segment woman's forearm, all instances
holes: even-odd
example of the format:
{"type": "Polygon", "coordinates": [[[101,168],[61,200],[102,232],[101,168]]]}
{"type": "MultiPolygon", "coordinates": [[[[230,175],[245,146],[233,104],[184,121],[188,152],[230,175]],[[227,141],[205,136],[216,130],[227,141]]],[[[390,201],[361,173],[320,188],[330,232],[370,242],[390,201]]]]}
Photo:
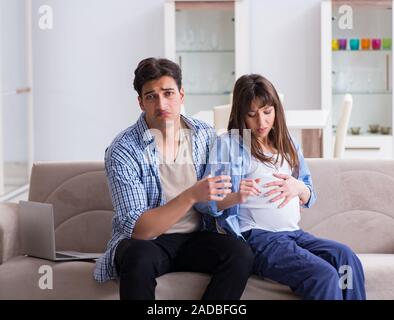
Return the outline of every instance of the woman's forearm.
{"type": "Polygon", "coordinates": [[[303,190],[299,196],[299,197],[303,204],[307,203],[309,201],[311,194],[309,187],[307,187],[304,183],[304,186],[303,190]]]}
{"type": "Polygon", "coordinates": [[[220,211],[230,208],[239,203],[238,193],[234,192],[233,192],[229,194],[222,200],[223,201],[217,202],[217,206],[219,212],[220,211]]]}

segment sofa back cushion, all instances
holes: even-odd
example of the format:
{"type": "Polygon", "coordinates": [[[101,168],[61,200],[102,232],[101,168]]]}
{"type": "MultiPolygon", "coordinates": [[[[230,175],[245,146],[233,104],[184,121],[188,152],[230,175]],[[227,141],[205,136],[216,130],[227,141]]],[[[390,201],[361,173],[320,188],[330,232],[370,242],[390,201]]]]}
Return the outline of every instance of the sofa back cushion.
{"type": "MultiPolygon", "coordinates": [[[[307,159],[317,195],[317,201],[312,208],[301,210],[301,227],[314,235],[339,241],[348,245],[358,253],[394,253],[394,160],[307,159]]],[[[113,209],[106,179],[103,162],[41,162],[34,164],[32,171],[29,200],[34,201],[52,203],[54,207],[56,236],[56,246],[58,250],[77,250],[85,252],[103,252],[111,235],[113,209]]]]}
{"type": "Polygon", "coordinates": [[[308,159],[307,162],[312,174],[313,181],[317,195],[317,201],[311,209],[303,209],[301,215],[301,227],[306,231],[318,236],[339,241],[348,245],[355,251],[359,253],[394,253],[394,160],[330,159],[308,159]]]}
{"type": "Polygon", "coordinates": [[[55,233],[57,250],[75,250],[83,252],[104,252],[108,241],[110,239],[113,213],[113,209],[105,175],[103,162],[38,162],[33,165],[31,177],[29,196],[30,201],[44,202],[53,204],[54,208],[55,233]]]}

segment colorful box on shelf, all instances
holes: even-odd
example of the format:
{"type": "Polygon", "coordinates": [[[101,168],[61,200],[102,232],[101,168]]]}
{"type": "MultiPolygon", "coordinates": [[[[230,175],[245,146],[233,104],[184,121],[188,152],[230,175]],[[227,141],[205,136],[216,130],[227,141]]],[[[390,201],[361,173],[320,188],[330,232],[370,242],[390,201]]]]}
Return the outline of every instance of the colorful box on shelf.
{"type": "Polygon", "coordinates": [[[332,39],[332,49],[333,51],[342,50],[346,50],[347,44],[347,39],[332,39]]]}
{"type": "Polygon", "coordinates": [[[352,50],[359,50],[360,42],[360,40],[358,39],[350,39],[349,43],[351,51],[352,50]]]}
{"type": "Polygon", "coordinates": [[[332,49],[333,51],[337,51],[339,48],[339,44],[337,39],[332,39],[332,49]]]}
{"type": "Polygon", "coordinates": [[[382,46],[383,50],[390,50],[392,45],[392,39],[390,38],[383,38],[382,41],[382,46]]]}
{"type": "Polygon", "coordinates": [[[361,46],[362,50],[369,50],[370,48],[370,46],[371,42],[369,38],[362,38],[361,41],[361,46]]]}
{"type": "MultiPolygon", "coordinates": [[[[392,44],[392,38],[363,38],[359,39],[357,38],[353,38],[349,40],[349,49],[353,51],[360,50],[371,50],[369,49],[378,50],[391,50],[392,44]]],[[[332,39],[332,51],[343,50],[347,50],[347,45],[348,39],[342,38],[338,39],[332,39]]]]}
{"type": "Polygon", "coordinates": [[[381,48],[381,39],[375,39],[377,38],[373,39],[372,40],[372,49],[375,50],[380,50],[381,48]]]}
{"type": "Polygon", "coordinates": [[[346,50],[347,46],[347,39],[338,39],[339,49],[342,50],[346,50]]]}

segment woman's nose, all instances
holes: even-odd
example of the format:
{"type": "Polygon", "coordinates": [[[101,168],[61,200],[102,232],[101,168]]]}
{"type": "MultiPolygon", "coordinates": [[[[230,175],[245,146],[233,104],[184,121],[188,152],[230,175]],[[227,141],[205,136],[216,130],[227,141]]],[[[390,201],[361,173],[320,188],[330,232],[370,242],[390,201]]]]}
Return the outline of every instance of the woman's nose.
{"type": "Polygon", "coordinates": [[[264,116],[260,114],[259,113],[258,123],[259,121],[259,126],[261,126],[265,124],[266,120],[264,116]]]}

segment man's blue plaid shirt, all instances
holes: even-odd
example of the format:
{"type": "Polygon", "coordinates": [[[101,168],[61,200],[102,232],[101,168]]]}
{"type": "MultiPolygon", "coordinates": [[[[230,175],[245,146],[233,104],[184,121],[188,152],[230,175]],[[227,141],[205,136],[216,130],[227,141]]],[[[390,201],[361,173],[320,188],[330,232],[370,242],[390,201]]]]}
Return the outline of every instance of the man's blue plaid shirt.
{"type": "MultiPolygon", "coordinates": [[[[114,257],[117,245],[122,239],[130,238],[137,219],[146,211],[160,206],[165,205],[158,170],[158,156],[153,137],[148,129],[143,113],[136,123],[119,134],[107,149],[105,155],[105,168],[115,213],[112,224],[112,237],[107,246],[106,252],[98,259],[94,272],[94,277],[97,281],[102,282],[118,277],[114,262],[114,257]]],[[[198,180],[202,178],[209,155],[209,152],[215,138],[215,133],[212,127],[201,121],[182,116],[183,120],[192,131],[193,155],[194,164],[198,180]]],[[[206,214],[202,214],[203,230],[215,230],[214,218],[206,214]]]]}

